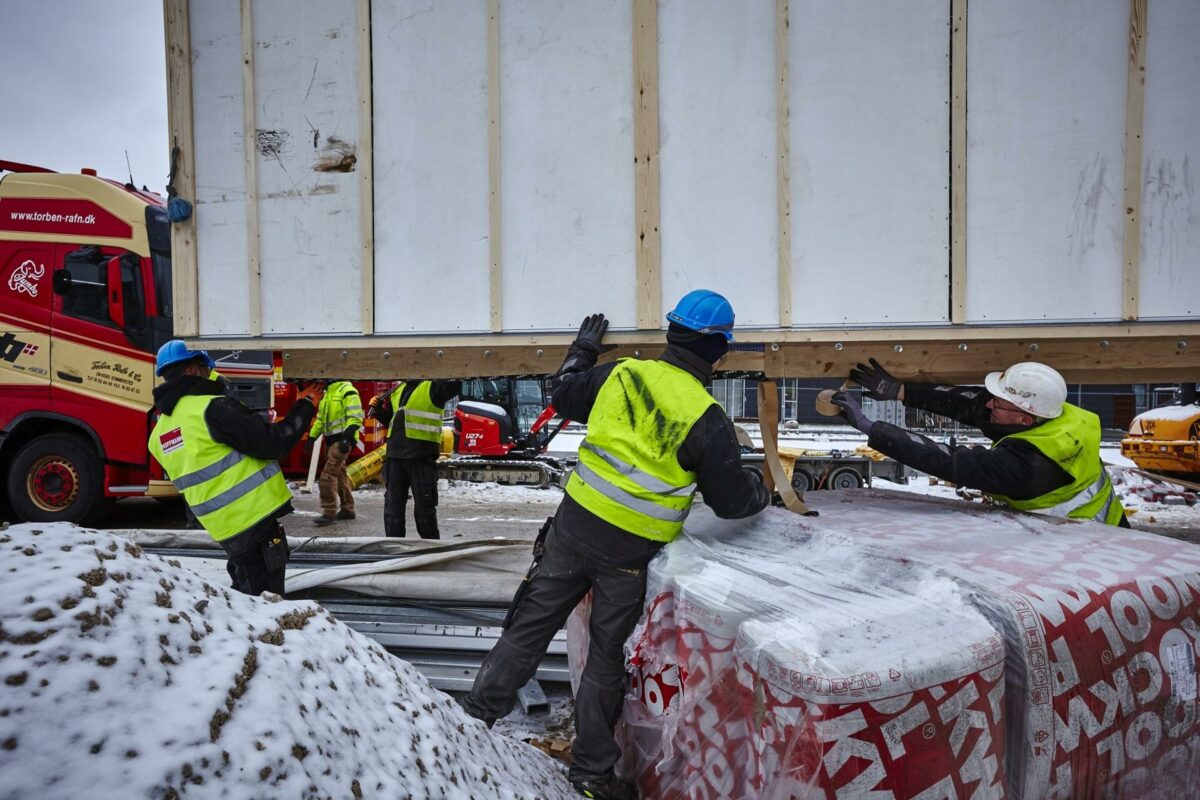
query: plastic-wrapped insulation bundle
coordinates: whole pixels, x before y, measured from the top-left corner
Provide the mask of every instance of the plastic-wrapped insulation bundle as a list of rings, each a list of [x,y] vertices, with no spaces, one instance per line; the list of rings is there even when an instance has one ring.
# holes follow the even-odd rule
[[[1123,798],[1200,796],[1200,729],[1197,718],[1197,644],[1200,640],[1200,548],[1164,537],[953,502],[875,492],[828,493],[810,497],[822,516],[802,519],[773,508],[748,521],[719,521],[701,507],[694,510],[686,532],[651,564],[645,616],[626,647],[633,678],[618,736],[624,748],[623,772],[637,779],[646,797],[879,798]],[[576,654],[587,648],[579,630],[585,608],[570,625]]]

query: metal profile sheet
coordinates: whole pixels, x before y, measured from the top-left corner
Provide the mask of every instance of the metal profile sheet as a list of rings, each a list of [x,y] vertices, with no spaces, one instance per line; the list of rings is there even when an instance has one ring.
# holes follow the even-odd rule
[[[645,796],[844,798],[870,796],[941,798],[1123,798],[1200,796],[1200,736],[1196,711],[1200,606],[1200,547],[1156,535],[972,504],[867,490],[810,495],[820,517],[803,519],[774,508],[748,521],[722,521],[698,507],[683,534],[650,565],[647,610],[625,649],[635,675],[623,709],[624,773],[638,780]],[[586,650],[586,609],[571,619],[569,648],[575,679]]]
[[[285,587],[289,593],[312,589],[338,589],[375,597],[444,601],[449,600],[508,604],[527,570],[531,559],[531,541],[519,539],[499,538],[456,541],[428,540],[400,540],[369,537],[287,537],[294,558],[299,553],[319,558],[322,553],[334,562],[338,556],[371,556],[375,558],[326,566],[308,567],[294,560],[288,567]],[[224,573],[223,552],[206,533],[193,531],[125,531],[116,533],[144,547],[165,548],[193,551],[211,551],[221,567],[200,564],[207,559],[190,559],[190,563],[223,582],[219,573]]]

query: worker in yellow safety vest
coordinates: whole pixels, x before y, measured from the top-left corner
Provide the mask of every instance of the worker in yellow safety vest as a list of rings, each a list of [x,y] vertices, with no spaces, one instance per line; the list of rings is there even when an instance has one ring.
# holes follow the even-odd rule
[[[1098,415],[1066,402],[1068,388],[1061,374],[1047,365],[1026,361],[986,376],[984,386],[948,386],[899,381],[872,358],[869,364],[857,364],[849,378],[877,399],[896,401],[979,428],[993,442],[990,447],[946,445],[886,422],[868,420],[855,397],[845,392],[835,394],[833,402],[841,406],[850,424],[869,436],[868,446],[913,468],[964,487],[978,489],[997,502],[1022,511],[1130,527],[1100,456],[1101,427]]]
[[[228,555],[227,567],[234,589],[254,596],[266,590],[283,594],[284,571],[289,555],[285,535],[278,520],[292,511],[291,494],[276,460],[294,447],[307,428],[321,395],[318,388],[304,390],[284,420],[273,424],[232,397],[225,396],[225,386],[209,377],[213,363],[206,352],[189,350],[182,341],[172,340],[158,349],[155,373],[166,381],[154,389],[155,405],[160,414],[151,432],[147,446],[207,532]]]
[[[385,534],[390,537],[405,537],[407,499],[410,491],[413,499],[413,516],[418,535],[423,539],[440,539],[436,508],[438,503],[436,462],[440,454],[444,406],[461,392],[461,380],[402,380],[384,396],[370,399],[373,415],[387,430],[387,451],[383,470],[385,487],[384,512]]]
[[[696,290],[685,296],[668,316],[667,349],[655,360],[626,359],[595,367],[608,323],[600,313],[586,319],[552,383],[553,404],[561,417],[587,422],[587,433],[558,511],[543,529],[542,553],[514,601],[505,633],[483,662],[471,692],[461,703],[469,714],[490,723],[512,710],[518,690],[533,676],[550,641],[579,601],[591,590],[590,643],[575,702],[575,739],[570,779],[581,795],[594,798],[634,798],[634,788],[615,777],[613,767],[621,753],[612,732],[621,711],[626,679],[623,646],[641,613],[646,589],[646,567],[653,556],[680,534],[697,492],[720,518],[740,518],[756,514],[769,504],[770,496],[757,472],[742,466],[734,425],[704,387],[733,337],[734,310],[724,296],[708,290]]]
[[[314,525],[325,526],[340,520],[355,520],[354,500],[351,483],[345,471],[349,455],[357,443],[364,420],[364,413],[359,393],[351,381],[335,380],[326,386],[309,433],[311,439],[323,435],[326,448],[324,465],[319,480],[319,496],[322,514],[314,519]]]

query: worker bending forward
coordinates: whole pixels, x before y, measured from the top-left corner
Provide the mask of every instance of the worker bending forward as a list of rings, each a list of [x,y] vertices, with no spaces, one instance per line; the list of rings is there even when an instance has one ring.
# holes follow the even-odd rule
[[[620,754],[612,732],[622,710],[626,673],[623,646],[643,611],[647,565],[656,553],[680,533],[698,487],[706,503],[721,518],[742,518],[758,513],[771,499],[757,472],[742,467],[733,423],[705,389],[714,365],[727,351],[735,317],[729,303],[717,293],[700,289],[685,296],[670,314],[666,351],[656,360],[625,359],[594,368],[608,322],[599,314],[587,317],[552,384],[553,405],[562,417],[587,422],[587,434],[545,543],[545,549],[507,629],[482,664],[470,694],[462,701],[469,714],[490,724],[511,711],[519,688],[532,678],[549,643],[576,605],[592,590],[589,650],[575,699],[575,738],[569,779],[583,795],[596,798],[635,798],[632,786],[615,778],[613,768]]]
[[[351,382],[339,380],[330,383],[325,390],[309,433],[311,439],[323,434],[326,447],[325,463],[319,481],[319,493],[322,515],[314,519],[314,525],[325,526],[340,520],[354,520],[355,516],[353,492],[346,470],[348,456],[356,444],[365,418],[359,393]]]
[[[1130,527],[1100,457],[1101,426],[1097,415],[1067,402],[1067,383],[1057,371],[1039,362],[1023,362],[986,376],[985,386],[950,386],[900,382],[873,359],[869,365],[858,364],[849,377],[878,399],[893,400],[977,427],[994,442],[990,447],[944,445],[888,423],[866,419],[855,397],[841,392],[833,397],[852,425],[869,436],[869,446],[915,469],[962,486],[981,490],[992,499],[1016,509]]]
[[[438,501],[436,464],[441,448],[443,407],[461,392],[461,381],[425,381],[402,381],[383,398],[372,398],[371,403],[376,419],[387,428],[387,450],[384,468],[385,490],[384,520],[386,536],[405,537],[405,512],[410,489],[414,504],[414,518],[418,534],[423,539],[440,539],[436,509]]]
[[[213,363],[205,351],[189,351],[182,341],[172,340],[158,349],[155,373],[166,381],[154,389],[155,404],[161,414],[150,435],[148,446],[201,524],[228,555],[227,567],[235,590],[256,596],[266,590],[282,595],[288,548],[279,519],[292,511],[292,497],[276,460],[297,445],[314,414],[319,390],[303,391],[283,421],[273,424],[224,393],[222,384],[209,378]]]

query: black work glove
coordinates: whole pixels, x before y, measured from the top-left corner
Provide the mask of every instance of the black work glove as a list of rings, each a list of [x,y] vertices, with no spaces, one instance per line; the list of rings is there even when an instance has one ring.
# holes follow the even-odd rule
[[[857,398],[846,392],[838,391],[833,396],[830,401],[843,409],[843,414],[851,425],[861,432],[869,435],[873,422],[866,417]]]
[[[349,453],[352,447],[351,442],[345,439],[341,439],[336,445],[339,451],[343,456]]]
[[[602,339],[608,327],[608,322],[603,314],[592,314],[584,319],[574,342],[574,346],[591,354],[597,356],[605,352],[615,349],[616,345],[602,345]]]
[[[881,366],[875,359],[871,357],[869,366],[860,362],[849,372],[849,379],[863,388],[872,397],[884,400],[896,400],[903,384]]]

